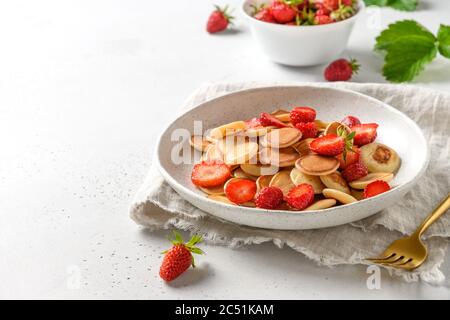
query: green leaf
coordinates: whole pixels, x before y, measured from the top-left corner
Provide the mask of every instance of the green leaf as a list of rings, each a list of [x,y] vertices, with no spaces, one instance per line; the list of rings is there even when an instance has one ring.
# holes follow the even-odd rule
[[[440,54],[447,58],[450,58],[450,26],[442,25],[441,23],[438,33],[438,40],[439,44],[438,47]]]
[[[429,40],[435,42],[436,40],[435,36],[427,29],[423,26],[417,22],[413,20],[403,20],[389,25],[388,28],[381,32],[381,34],[376,38],[376,42],[375,49],[380,50],[387,50],[392,44],[401,39],[407,39],[411,37],[422,37],[426,40]]]
[[[388,0],[388,4],[387,5],[395,9],[405,11],[415,11],[417,7],[418,1],[419,0]]]
[[[401,38],[389,45],[388,53],[385,58],[385,64],[383,68],[383,74],[387,80],[394,82],[404,82],[413,80],[419,73],[423,71],[425,65],[433,60],[436,56],[437,52],[437,48],[435,43],[432,39],[421,36],[409,36]]]
[[[364,0],[365,4],[368,6],[372,5],[376,6],[385,7],[391,7],[398,10],[408,11],[412,11],[416,10],[418,2],[418,0]]]

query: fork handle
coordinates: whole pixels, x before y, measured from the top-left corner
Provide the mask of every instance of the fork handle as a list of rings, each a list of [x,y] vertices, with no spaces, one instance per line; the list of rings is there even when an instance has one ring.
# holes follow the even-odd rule
[[[434,210],[422,223],[414,233],[416,235],[419,237],[440,217],[450,208],[450,192],[448,195]]]

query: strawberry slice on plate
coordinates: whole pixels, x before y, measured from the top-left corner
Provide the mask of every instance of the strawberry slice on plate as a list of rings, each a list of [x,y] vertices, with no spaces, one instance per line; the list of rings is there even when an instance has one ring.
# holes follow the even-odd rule
[[[336,156],[344,152],[345,148],[345,140],[343,137],[333,134],[330,134],[317,138],[310,142],[310,148],[312,151],[325,156]]]
[[[260,118],[261,125],[265,127],[270,126],[274,126],[278,128],[282,128],[287,127],[287,125],[272,115],[267,113],[261,113]]]
[[[296,107],[291,110],[290,115],[291,122],[295,125],[298,123],[307,122],[313,122],[316,118],[316,111],[313,109],[309,107],[303,106],[305,107]]]
[[[221,162],[213,161],[204,161],[194,166],[192,171],[191,178],[193,184],[199,187],[213,187],[218,186],[226,182],[226,181],[231,175],[231,171],[229,166]]]
[[[377,129],[379,125],[375,123],[368,123],[370,124],[365,124],[355,125],[351,127],[351,131],[356,133],[355,134],[354,139],[354,144],[358,146],[362,146],[371,143],[376,139],[377,135]]]
[[[254,197],[257,191],[257,187],[255,181],[249,179],[235,178],[230,180],[226,183],[224,188],[225,194],[230,201],[236,204],[242,204],[249,201],[253,200]]]
[[[364,199],[370,198],[385,192],[389,191],[391,188],[387,182],[381,180],[377,180],[367,185],[363,192]]]
[[[287,203],[292,207],[299,210],[302,210],[306,208],[314,202],[314,191],[313,187],[309,184],[303,183],[296,186],[291,189],[286,197]]]
[[[344,154],[342,153],[335,157],[339,160],[340,164],[340,169],[343,170],[348,166],[359,161],[360,159],[360,150],[357,146],[352,146],[352,149],[347,151],[346,153],[345,160],[344,159]]]
[[[258,128],[262,126],[261,121],[260,119],[255,117],[249,120],[245,121],[245,124],[247,128]]]

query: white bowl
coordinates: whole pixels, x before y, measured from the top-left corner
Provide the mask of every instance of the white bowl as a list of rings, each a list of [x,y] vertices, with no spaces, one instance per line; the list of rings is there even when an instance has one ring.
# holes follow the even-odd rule
[[[253,36],[265,54],[273,61],[282,64],[293,66],[308,66],[321,64],[329,62],[338,57],[345,49],[356,19],[360,16],[364,8],[364,1],[358,1],[358,10],[355,15],[345,20],[329,24],[309,26],[293,26],[263,22],[252,17],[251,13],[253,9],[251,5],[271,2],[267,0],[262,1],[258,0],[246,0],[242,7],[243,14],[248,20]]]
[[[351,91],[312,86],[285,86],[253,89],[233,93],[204,103],[179,117],[168,126],[159,139],[157,146],[158,167],[165,180],[185,199],[197,207],[217,217],[240,224],[262,228],[292,230],[321,228],[339,225],[365,218],[401,201],[404,194],[409,191],[426,169],[429,159],[429,152],[426,141],[419,127],[407,116],[390,106],[373,98]],[[203,121],[204,130],[229,122],[248,119],[257,116],[264,111],[271,111],[279,107],[290,108],[296,105],[309,105],[317,110],[318,118],[327,121],[341,119],[347,115],[357,116],[364,122],[375,122],[379,124],[377,141],[384,143],[395,149],[402,159],[402,165],[391,184],[393,188],[387,192],[372,198],[320,211],[297,212],[281,211],[274,211],[234,206],[210,200],[192,184],[190,177],[193,164],[174,163],[171,156],[179,142],[177,136],[181,132],[175,129],[187,129],[186,139],[193,131],[194,121]],[[183,143],[185,150],[190,150],[187,139]]]

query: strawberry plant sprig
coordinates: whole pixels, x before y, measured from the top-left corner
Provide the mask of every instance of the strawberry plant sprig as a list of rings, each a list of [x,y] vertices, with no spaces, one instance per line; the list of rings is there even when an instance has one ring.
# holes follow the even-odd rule
[[[417,7],[418,3],[418,0],[364,0],[364,1],[367,6],[371,6],[390,7],[398,10],[407,11],[415,11]]]
[[[347,154],[347,152],[355,152],[353,149],[353,140],[356,134],[356,132],[354,132],[348,133],[346,129],[343,125],[342,125],[337,128],[337,135],[343,138],[345,142],[345,146],[344,150],[342,154],[344,162],[346,162]]]
[[[412,20],[403,20],[389,25],[376,39],[375,50],[387,53],[384,58],[383,75],[388,81],[395,82],[406,82],[411,81],[422,72],[427,64],[434,60],[438,52],[443,56],[450,59],[450,26],[442,25],[441,23],[437,36],[432,33],[422,25],[416,21]]]

